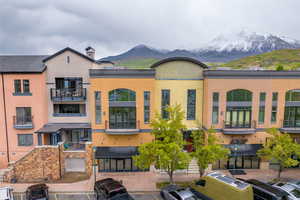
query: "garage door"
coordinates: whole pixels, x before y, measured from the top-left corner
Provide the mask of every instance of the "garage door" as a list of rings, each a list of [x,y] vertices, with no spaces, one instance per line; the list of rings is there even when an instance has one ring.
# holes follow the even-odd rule
[[[77,158],[69,158],[65,160],[65,168],[66,172],[85,172],[85,159]]]

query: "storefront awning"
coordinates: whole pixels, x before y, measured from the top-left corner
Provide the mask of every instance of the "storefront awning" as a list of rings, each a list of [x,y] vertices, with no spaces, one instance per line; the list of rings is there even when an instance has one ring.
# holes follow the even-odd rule
[[[88,123],[47,123],[49,124],[45,124],[43,127],[36,131],[36,133],[56,133],[60,131],[62,129],[87,129],[91,128],[91,125]]]
[[[257,151],[263,147],[263,145],[261,144],[227,144],[229,145],[224,145],[225,147],[230,149],[231,153],[230,156],[252,156],[256,155]]]
[[[128,158],[138,154],[138,148],[136,147],[96,147],[95,157],[96,159],[107,158]]]

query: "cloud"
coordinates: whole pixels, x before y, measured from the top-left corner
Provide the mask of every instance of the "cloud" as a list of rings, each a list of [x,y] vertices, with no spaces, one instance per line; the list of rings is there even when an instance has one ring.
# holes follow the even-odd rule
[[[20,1],[16,0],[0,0],[0,54],[51,54],[67,46],[83,51],[86,46],[91,45],[97,50],[97,56],[102,57],[120,53],[137,44],[145,44],[159,48],[167,49],[184,48],[198,48],[220,34],[231,32],[237,32],[245,28],[251,31],[283,35],[293,38],[300,39],[300,30],[298,18],[298,9],[300,5],[300,1],[296,0],[248,0],[243,1],[239,0],[151,0],[93,0],[84,2],[79,0],[51,0],[47,1],[35,0]]]

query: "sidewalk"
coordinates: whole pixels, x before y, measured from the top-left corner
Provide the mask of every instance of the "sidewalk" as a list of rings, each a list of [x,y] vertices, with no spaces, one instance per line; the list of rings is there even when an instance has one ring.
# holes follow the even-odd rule
[[[123,173],[97,173],[97,180],[110,177],[118,180],[122,180],[123,183],[130,192],[144,192],[157,191],[156,186],[156,182],[168,181],[168,177],[166,174],[162,174],[151,172],[125,172]],[[73,183],[66,183],[48,184],[50,192],[72,192],[93,191],[94,179],[94,175],[92,175],[89,180]],[[248,175],[244,175],[234,176],[245,179],[254,178],[265,181],[269,181],[277,177],[277,172],[272,170],[244,170]],[[296,179],[300,180],[300,169],[289,169],[283,171],[281,177],[284,179]],[[28,186],[33,184],[28,184],[18,183],[14,184],[8,183],[0,183],[0,187],[7,186],[13,187],[15,192],[24,192]],[[174,177],[175,181],[190,181],[199,178],[199,174],[175,174]],[[230,175],[227,170],[218,170],[224,173]]]

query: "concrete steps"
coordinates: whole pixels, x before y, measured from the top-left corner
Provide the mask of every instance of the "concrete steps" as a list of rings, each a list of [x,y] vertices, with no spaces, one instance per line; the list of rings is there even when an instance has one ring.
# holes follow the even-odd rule
[[[198,174],[199,172],[199,168],[197,163],[196,160],[193,159],[193,161],[192,159],[188,167],[187,172],[189,174]]]

